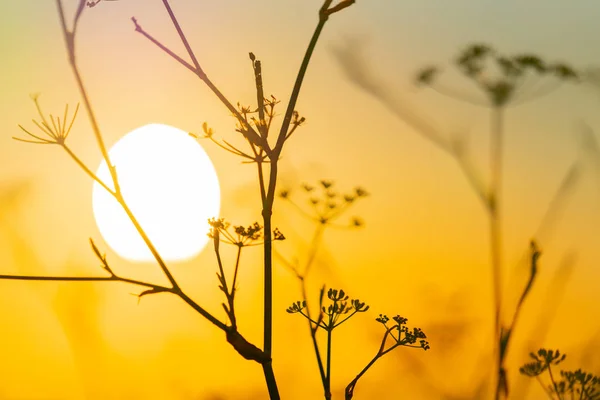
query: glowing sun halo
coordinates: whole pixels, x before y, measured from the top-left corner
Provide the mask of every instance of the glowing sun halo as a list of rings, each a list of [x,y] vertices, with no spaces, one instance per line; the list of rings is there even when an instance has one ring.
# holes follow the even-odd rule
[[[197,255],[207,243],[208,219],[218,216],[220,205],[220,188],[215,170],[208,156],[199,144],[184,131],[167,125],[151,124],[133,130],[118,141],[109,151],[110,160],[116,169],[123,196],[135,216],[161,255],[166,260],[185,260]],[[93,185],[93,212],[98,227],[107,244],[122,257],[134,261],[153,261],[153,257],[124,211],[114,198],[98,184]],[[111,188],[113,187],[106,163],[102,161],[96,175]]]

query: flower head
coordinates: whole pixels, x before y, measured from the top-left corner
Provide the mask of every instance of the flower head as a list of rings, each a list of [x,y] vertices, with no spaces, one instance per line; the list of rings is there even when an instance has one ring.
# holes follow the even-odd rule
[[[62,119],[59,115],[55,117],[50,113],[47,118],[43,113],[38,99],[40,95],[36,93],[30,96],[33,100],[41,120],[40,123],[34,119],[32,121],[42,133],[42,134],[38,136],[25,128],[21,125],[18,125],[20,129],[33,139],[26,139],[15,137],[13,139],[27,143],[40,144],[53,144],[64,145],[67,138],[70,132],[78,112],[79,104],[76,107],[70,122],[67,122],[69,108],[68,103],[65,107],[65,110]]]

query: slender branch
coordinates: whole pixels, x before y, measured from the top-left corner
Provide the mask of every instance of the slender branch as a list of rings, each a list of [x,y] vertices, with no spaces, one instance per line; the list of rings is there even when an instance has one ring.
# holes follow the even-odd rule
[[[81,168],[83,169],[85,173],[95,181],[101,186],[109,193],[114,196],[115,192],[111,189],[93,172],[79,159],[65,143],[61,144],[61,146],[67,153],[77,164]]]
[[[191,71],[195,74],[197,74],[197,70],[189,63],[176,54],[152,36],[145,31],[143,29],[138,23],[136,18],[132,17],[131,19],[135,26],[135,31],[141,34],[153,43],[158,47],[177,61],[182,65]]]
[[[298,73],[288,105],[284,117],[274,150],[274,155],[279,156],[284,144],[292,118],[293,114],[304,78],[313,53],[321,33],[328,19],[327,10],[332,1],[330,0],[325,0],[324,4],[319,13],[319,21],[306,51]]]
[[[59,11],[61,24],[67,47],[71,67],[74,75],[88,115],[97,144],[106,163],[112,179],[114,187],[114,191],[108,191],[114,193],[115,197],[122,207],[151,252],[162,270],[174,288],[178,288],[177,283],[156,249],[126,203],[122,195],[117,175],[116,170],[112,164],[107,150],[98,124],[86,90],[76,63],[74,42],[75,36],[75,31],[69,31],[66,25],[63,6],[61,0],[55,0]],[[78,8],[74,25],[76,26],[83,10],[83,6],[85,2],[81,0]]]
[[[508,384],[506,372],[504,365],[510,344],[511,339],[516,327],[520,313],[523,307],[525,300],[532,288],[538,271],[538,260],[541,254],[533,240],[530,245],[530,273],[528,281],[522,292],[514,312],[512,321],[506,330],[502,329],[500,331],[499,344],[499,361],[498,378],[499,380],[496,391],[497,391],[496,396],[500,396],[500,388],[505,396],[508,396]]]
[[[119,191],[116,173],[113,167],[97,121],[84,85],[76,62],[75,51],[75,30],[85,4],[85,0],[80,0],[79,6],[77,12],[73,31],[69,31],[66,24],[62,0],[55,0],[58,8],[63,33],[67,47],[71,67],[74,75],[88,115],[96,141],[103,158],[106,162],[115,186],[115,190]]]
[[[340,322],[336,322],[334,325],[334,327],[338,327],[339,326],[349,319],[357,313],[356,309],[355,311],[354,311],[348,315],[342,320]]]
[[[190,48],[189,53],[190,53],[194,63],[197,64],[197,68],[184,60],[145,31],[138,22],[136,18],[131,19],[135,26],[135,31],[140,33],[185,67],[190,70],[202,80],[228,109],[243,125],[244,118],[240,113],[233,105],[212,82],[208,77],[205,72],[201,69],[197,60]],[[259,145],[270,155],[270,149],[267,141],[260,137],[249,124],[244,124],[247,131],[244,135],[248,137],[254,144]],[[172,22],[176,28],[180,37],[186,48],[189,48],[188,42],[167,0],[162,1],[170,17]]]
[[[195,302],[180,289],[172,289],[173,293],[174,293],[183,300],[201,315],[212,323],[220,329],[226,332],[230,331],[230,328],[222,322],[220,321]]]
[[[140,236],[143,240],[162,270],[165,275],[171,284],[173,288],[178,289],[179,286],[162,258],[146,233],[139,223],[127,204],[123,198],[121,193],[117,191],[116,198],[134,226]]]
[[[224,145],[222,144],[217,141],[213,138],[211,136],[211,141],[221,148],[231,153],[248,159],[254,161],[253,157],[241,151],[231,144],[225,140],[222,141],[226,144]]]
[[[206,76],[201,68],[195,55],[188,42],[186,37],[183,32],[169,4],[168,0],[163,0],[163,4],[168,13],[171,20],[181,40],[185,47],[188,54],[192,60],[195,68],[196,73],[202,78],[202,76]]]
[[[121,277],[116,275],[112,275],[107,277],[78,277],[40,276],[7,275],[2,274],[0,276],[0,280],[14,280],[37,281],[75,282],[122,282],[147,287],[157,292],[166,292],[175,294],[182,299],[194,309],[220,329],[227,332],[228,327],[220,321],[215,318],[180,290],[142,281]]]
[[[371,360],[359,373],[347,386],[345,390],[345,400],[351,400],[353,396],[353,392],[356,385],[358,381],[374,364],[374,363],[386,353],[384,350],[388,335],[390,335],[392,328],[388,328],[385,333],[377,353]],[[396,347],[396,344],[390,348],[392,349]]]
[[[262,364],[271,399],[279,399],[279,395],[275,381],[271,363],[272,341],[272,237],[271,221],[278,171],[278,166],[277,162],[287,135],[304,77],[311,57],[321,32],[329,16],[353,4],[355,0],[344,0],[337,5],[329,9],[333,0],[324,0],[323,5],[319,12],[319,21],[308,47],[296,79],[285,116],[281,127],[275,148],[271,149],[265,135],[258,135],[252,127],[234,106],[230,103],[210,80],[201,68],[167,0],[162,1],[194,65],[190,65],[145,32],[133,17],[136,30],[141,33],[183,65],[194,72],[213,92],[230,111],[236,116],[242,127],[241,131],[251,144],[260,147],[270,159],[269,183],[261,182],[261,194],[263,206],[262,214],[264,223],[265,236],[264,251],[264,344],[263,349],[266,361]],[[256,93],[259,100],[259,109],[264,106],[264,101],[260,102],[260,94]],[[259,163],[259,177],[262,177],[262,163]]]
[[[52,276],[31,276],[4,274],[0,275],[0,280],[14,280],[37,281],[46,281],[69,282],[113,282],[115,281],[128,283],[146,287],[160,289],[166,291],[170,291],[169,288],[158,285],[136,280],[120,277],[115,275],[104,277],[92,277]]]

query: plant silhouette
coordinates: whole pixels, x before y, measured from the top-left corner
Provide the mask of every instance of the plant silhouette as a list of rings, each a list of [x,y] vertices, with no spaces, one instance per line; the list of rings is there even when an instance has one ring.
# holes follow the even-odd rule
[[[356,0],[321,0],[316,15],[318,21],[305,51],[286,106],[278,120],[281,100],[266,91],[261,60],[252,52],[248,53],[256,98],[255,105],[232,101],[209,76],[190,44],[169,0],[160,0],[186,55],[180,56],[152,33],[145,22],[132,17],[132,30],[198,79],[233,116],[243,147],[220,137],[209,121],[204,122],[198,132],[188,132],[192,138],[213,144],[255,169],[261,209],[255,223],[235,225],[225,218],[207,220],[207,231],[212,243],[223,314],[210,310],[191,297],[160,253],[128,204],[121,189],[118,170],[111,160],[91,97],[87,91],[81,72],[76,43],[84,15],[115,0],[77,0],[74,16],[68,17],[62,0],[55,0],[69,63],[81,100],[76,106],[67,105],[57,114],[45,114],[38,93],[31,96],[37,116],[30,125],[20,124],[16,141],[61,149],[91,180],[96,182],[116,200],[153,256],[166,284],[131,278],[120,273],[95,240],[89,239],[91,249],[101,268],[97,276],[46,276],[22,274],[0,274],[0,279],[9,280],[58,282],[120,282],[140,287],[136,300],[155,294],[170,294],[184,302],[225,335],[226,342],[243,358],[261,366],[269,399],[278,400],[281,396],[273,365],[276,358],[273,353],[273,312],[284,309],[306,321],[324,398],[330,400],[336,391],[332,390],[334,337],[338,337],[339,328],[353,323],[371,308],[366,302],[350,296],[345,290],[321,284],[317,304],[310,303],[307,282],[313,278],[317,256],[327,229],[360,229],[365,223],[360,217],[347,215],[354,205],[368,197],[369,193],[361,186],[342,192],[334,181],[324,179],[312,184],[302,184],[299,189],[278,187],[282,154],[307,119],[295,108],[313,55],[329,19],[341,17]],[[492,397],[498,400],[512,395],[506,363],[525,305],[537,287],[544,236],[554,228],[556,218],[579,181],[584,168],[583,157],[574,161],[558,184],[547,209],[522,258],[527,264],[527,280],[519,283],[517,303],[511,306],[504,293],[506,264],[503,233],[504,207],[503,203],[506,117],[511,108],[534,101],[552,93],[564,84],[583,81],[598,87],[598,71],[592,69],[584,73],[566,63],[551,61],[532,53],[506,55],[486,44],[476,43],[465,47],[453,61],[453,66],[476,90],[473,94],[445,86],[440,79],[445,67],[429,66],[416,73],[415,82],[420,88],[429,88],[442,95],[488,110],[490,115],[490,144],[486,174],[481,174],[468,157],[468,144],[464,136],[458,135],[449,139],[428,120],[405,108],[394,96],[388,83],[370,73],[368,61],[351,42],[334,49],[334,54],[351,82],[376,99],[428,141],[453,159],[482,205],[489,223],[490,265],[493,323],[492,335],[493,363]],[[600,399],[600,378],[581,369],[560,371],[560,381],[552,368],[566,359],[559,351],[540,349],[520,370],[521,374],[538,379],[550,399]],[[353,399],[359,382],[384,356],[401,347],[430,351],[429,332],[409,324],[404,314],[376,314],[375,321],[380,330],[380,343],[359,372],[347,378],[343,393],[345,400]],[[246,248],[256,246],[262,250],[262,343],[252,343],[239,313],[240,272]],[[310,221],[314,226],[305,262],[290,261],[274,248],[287,237],[273,222],[275,202],[282,207],[289,207]],[[69,137],[77,134],[73,122],[86,113],[99,152],[109,169],[110,181],[103,181],[70,146]],[[298,280],[299,298],[286,293],[291,303],[287,309],[273,302],[275,258]],[[585,125],[582,146],[600,159],[600,151],[591,129]],[[232,268],[227,268],[222,246],[233,248],[236,256]],[[486,390],[483,384],[474,391],[478,397]],[[244,394],[245,398],[261,398],[253,392]],[[550,384],[543,383],[541,376],[547,372]],[[563,288],[552,293],[555,301]],[[216,393],[212,398],[225,398]]]
[[[471,105],[488,108],[491,116],[490,125],[489,182],[485,184],[467,156],[467,144],[463,136],[456,136],[448,140],[436,127],[401,103],[389,90],[390,85],[374,74],[357,41],[348,41],[332,51],[350,82],[378,100],[399,118],[419,134],[455,160],[473,190],[484,206],[489,218],[490,253],[493,296],[495,367],[495,399],[508,398],[509,390],[505,362],[510,343],[520,312],[536,278],[540,253],[537,246],[538,238],[550,230],[556,216],[564,206],[584,168],[584,159],[579,159],[573,162],[558,187],[531,243],[529,276],[513,312],[512,321],[507,325],[502,320],[503,307],[502,299],[503,276],[502,203],[505,115],[510,108],[539,99],[555,91],[564,83],[579,82],[581,74],[568,64],[560,62],[549,62],[535,54],[504,55],[486,44],[476,43],[465,47],[454,60],[454,67],[482,94],[478,96],[448,87],[439,81],[444,68],[437,66],[428,66],[417,72],[415,81],[419,87],[431,88],[440,94]],[[585,137],[588,143],[593,136],[588,131]],[[550,84],[536,85],[540,80],[547,80]]]

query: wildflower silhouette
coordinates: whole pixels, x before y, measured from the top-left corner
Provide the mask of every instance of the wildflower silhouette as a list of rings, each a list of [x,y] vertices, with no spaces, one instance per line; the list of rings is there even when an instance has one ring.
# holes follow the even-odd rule
[[[326,228],[358,228],[364,224],[358,217],[351,217],[347,224],[340,224],[339,220],[357,201],[368,196],[368,192],[360,187],[356,187],[351,191],[340,194],[332,180],[321,180],[314,184],[302,184],[300,192],[305,198],[306,207],[301,205],[295,200],[292,190],[286,189],[280,191],[279,196],[294,207],[302,215],[315,224],[315,229],[310,245],[306,262],[302,267],[297,263],[292,263],[280,256],[284,264],[299,280],[302,297],[285,310],[291,314],[300,314],[307,320],[311,339],[323,388],[325,400],[331,399],[331,355],[333,330],[358,313],[367,311],[369,306],[357,299],[352,299],[342,290],[330,289],[326,291],[326,286],[322,286],[319,295],[318,313],[314,315],[309,308],[306,282],[317,255],[318,249]],[[398,346],[416,347],[430,349],[425,335],[419,327],[410,330],[405,326],[407,319],[398,316],[394,317],[395,324],[387,326],[388,318],[381,315],[378,319],[386,328],[381,347],[376,355],[346,388],[345,395],[346,400],[351,399],[357,382],[378,359]],[[318,329],[326,331],[327,337],[325,356],[324,358],[317,339]],[[388,338],[393,338],[396,343],[386,348]],[[325,292],[331,304],[323,305]],[[414,346],[419,339],[420,345]]]
[[[402,346],[407,347],[420,348],[426,351],[430,349],[429,343],[425,334],[421,329],[416,327],[411,329],[406,326],[408,319],[397,315],[392,318],[392,324],[388,316],[381,314],[375,320],[385,327],[385,332],[379,348],[376,354],[368,364],[361,371],[347,386],[345,390],[345,400],[349,400],[353,398],[354,390],[358,381],[374,364],[379,359],[393,350]],[[393,343],[387,347],[388,341]]]
[[[564,400],[568,398],[572,399],[577,398],[581,400],[595,400],[600,399],[600,377],[578,369],[574,371],[562,370],[560,372],[561,380],[556,380],[551,366],[556,366],[562,363],[566,359],[566,354],[561,354],[559,350],[550,350],[541,348],[535,353],[530,353],[530,357],[534,361],[524,364],[519,370],[522,375],[536,378],[551,400]],[[550,380],[550,384],[545,384],[541,379],[541,375],[547,371]]]
[[[567,64],[560,62],[549,62],[537,55],[528,53],[512,55],[504,55],[486,44],[477,43],[465,47],[454,59],[452,65],[476,89],[475,93],[466,92],[444,85],[441,78],[445,68],[435,65],[426,66],[416,73],[415,82],[418,87],[431,89],[443,95],[475,106],[489,108],[491,119],[488,182],[484,181],[467,156],[465,138],[459,135],[448,140],[429,120],[414,113],[402,105],[388,90],[389,86],[369,70],[368,64],[351,41],[334,49],[334,54],[350,81],[380,101],[398,117],[426,139],[455,160],[470,186],[485,208],[490,222],[490,252],[493,298],[494,329],[493,329],[495,384],[495,400],[508,397],[509,390],[504,363],[516,318],[531,287],[534,276],[530,275],[530,281],[516,308],[511,326],[506,326],[502,320],[503,307],[502,300],[503,275],[502,203],[505,118],[509,108],[536,100],[553,92],[566,83],[576,83],[581,80],[579,71]],[[538,229],[533,236],[535,243],[548,230],[556,215],[579,178],[583,169],[583,162],[579,159],[573,163],[565,174],[551,200]],[[522,259],[532,260],[527,252]]]
[[[327,298],[331,301],[327,306],[323,303],[325,291],[325,286],[323,286],[320,292],[319,301],[319,314],[313,319],[307,309],[307,304],[306,300],[298,301],[294,302],[286,311],[291,314],[300,314],[308,320],[311,330],[311,335],[314,339],[315,349],[318,349],[316,338],[317,331],[321,329],[325,331],[327,336],[327,341],[326,356],[324,362],[320,355],[320,351],[316,351],[318,359],[319,370],[323,386],[325,399],[331,399],[331,370],[332,358],[331,354],[332,348],[333,333],[334,329],[338,327],[358,313],[366,312],[369,308],[369,306],[357,299],[350,299],[343,290],[331,289],[327,290]]]
[[[199,78],[236,118],[236,129],[248,142],[250,150],[245,153],[225,141],[216,141],[208,124],[203,124],[204,137],[257,166],[262,206],[262,225],[236,229],[234,234],[226,234],[226,229],[213,220],[212,233],[217,255],[221,236],[227,241],[236,243],[240,249],[256,241],[261,230],[263,235],[261,244],[264,250],[264,264],[263,342],[262,349],[248,342],[238,331],[233,304],[236,286],[235,277],[230,290],[220,264],[218,274],[222,289],[228,301],[224,306],[231,325],[227,325],[194,301],[183,291],[126,202],[122,194],[116,169],[111,162],[91,101],[85,88],[79,67],[75,45],[79,25],[86,9],[97,7],[103,0],[79,0],[72,21],[68,25],[62,0],[55,0],[70,65],[99,150],[108,167],[113,189],[94,174],[65,144],[75,118],[67,125],[67,108],[62,119],[49,116],[50,123],[43,115],[34,97],[42,123],[34,122],[43,133],[38,135],[21,127],[28,137],[17,140],[42,144],[58,144],[70,155],[84,172],[111,194],[120,205],[154,257],[159,267],[169,282],[168,287],[117,276],[112,271],[105,257],[92,241],[92,248],[108,277],[63,277],[0,275],[0,279],[43,281],[120,281],[149,288],[139,296],[162,293],[170,293],[179,297],[227,335],[227,341],[245,358],[258,362],[262,367],[270,399],[280,399],[279,392],[272,365],[272,288],[272,241],[284,239],[279,230],[273,230],[271,221],[278,177],[278,163],[285,143],[305,120],[295,108],[309,64],[324,27],[331,17],[354,4],[356,0],[324,0],[318,12],[318,22],[303,58],[280,126],[274,140],[270,142],[269,134],[275,114],[274,109],[278,101],[273,97],[266,99],[264,93],[261,62],[250,52],[250,57],[255,77],[257,100],[256,108],[238,105],[237,109],[218,88],[201,66],[168,0],[162,0],[163,5],[190,60],[186,61],[146,31],[134,16],[132,20],[136,31]]]

